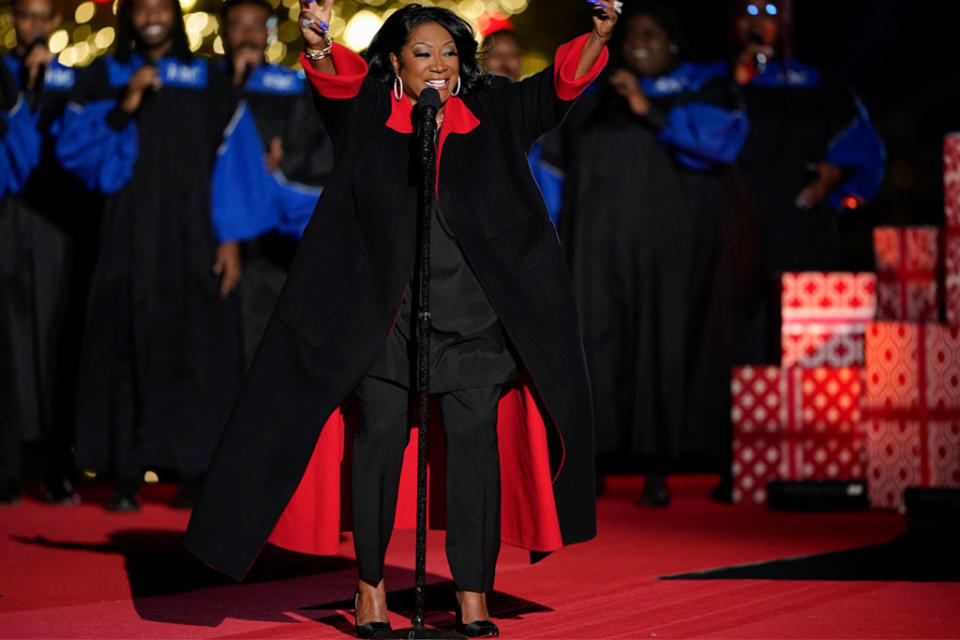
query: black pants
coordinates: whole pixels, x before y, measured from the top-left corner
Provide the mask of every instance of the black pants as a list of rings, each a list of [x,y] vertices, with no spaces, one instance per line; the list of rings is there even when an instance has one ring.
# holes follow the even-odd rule
[[[496,425],[500,385],[451,391],[439,395],[447,443],[447,516],[446,555],[455,582],[459,590],[484,592],[492,589],[500,541],[500,483]],[[407,387],[369,376],[363,379],[357,389],[360,424],[354,442],[352,469],[352,512],[355,548],[361,580],[376,585],[382,579],[384,558],[393,528],[403,454],[409,435],[409,395]]]

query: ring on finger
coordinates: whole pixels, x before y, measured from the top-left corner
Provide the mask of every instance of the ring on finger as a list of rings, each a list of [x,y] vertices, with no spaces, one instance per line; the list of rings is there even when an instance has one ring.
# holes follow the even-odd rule
[[[622,14],[623,2],[619,0],[614,0],[613,3],[613,7],[614,11],[618,14]]]
[[[308,18],[302,18],[300,21],[300,26],[305,29],[309,28],[311,25],[315,24],[316,21],[312,19]]]

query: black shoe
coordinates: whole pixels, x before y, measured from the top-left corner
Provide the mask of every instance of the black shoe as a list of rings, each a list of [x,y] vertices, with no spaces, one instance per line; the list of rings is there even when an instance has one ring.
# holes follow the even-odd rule
[[[365,639],[373,638],[378,632],[391,631],[392,628],[389,622],[371,622],[360,625],[357,621],[357,611],[358,607],[359,589],[355,593],[355,628],[358,638]]]
[[[666,486],[666,477],[659,474],[648,474],[642,495],[638,502],[641,506],[658,508],[670,505],[670,495]]]
[[[118,488],[115,493],[111,502],[106,507],[108,511],[122,513],[129,513],[138,512],[141,506],[136,491],[131,491],[126,488]]]
[[[10,506],[20,501],[20,489],[19,484],[16,480],[4,478],[0,478],[0,506]]]
[[[71,483],[67,478],[62,477],[51,478],[44,482],[44,499],[49,504],[65,506],[71,506],[79,504],[80,500],[74,491]]]
[[[733,484],[732,477],[728,476],[724,476],[720,483],[711,489],[710,494],[710,498],[715,501],[728,504],[732,504],[733,500],[732,494],[733,492]]]
[[[464,624],[462,620],[462,611],[458,603],[456,606],[456,628],[457,632],[470,638],[499,637],[499,629],[491,620],[478,620],[470,623]]]
[[[457,632],[470,638],[499,637],[499,629],[491,620],[480,620],[464,624],[458,614],[456,625]]]

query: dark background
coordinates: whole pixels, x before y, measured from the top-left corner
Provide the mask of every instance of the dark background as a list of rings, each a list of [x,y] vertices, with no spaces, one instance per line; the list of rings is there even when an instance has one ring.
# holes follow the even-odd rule
[[[955,0],[794,0],[794,58],[827,71],[836,72],[847,78],[867,107],[886,145],[888,155],[887,172],[881,192],[872,204],[845,215],[844,224],[852,268],[872,269],[871,228],[882,224],[943,224],[942,139],[944,132],[960,130],[960,16]],[[561,42],[589,28],[589,5],[582,0],[532,0],[528,10],[514,19],[517,28],[532,49],[548,53]],[[728,34],[730,3],[723,0],[671,1],[701,59],[710,60],[729,56]]]

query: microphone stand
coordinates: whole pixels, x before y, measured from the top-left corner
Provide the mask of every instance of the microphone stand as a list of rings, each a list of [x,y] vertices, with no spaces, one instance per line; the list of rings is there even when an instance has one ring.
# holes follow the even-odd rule
[[[456,640],[467,637],[456,632],[431,628],[424,625],[425,611],[427,524],[427,475],[430,363],[430,335],[432,326],[430,308],[430,262],[432,214],[435,197],[437,114],[440,104],[439,94],[433,89],[426,89],[421,94],[418,105],[421,116],[417,142],[417,158],[420,165],[420,181],[418,185],[418,272],[417,341],[418,345],[416,390],[418,406],[417,507],[415,589],[415,611],[412,620],[412,627],[375,633],[374,639],[443,639]]]

